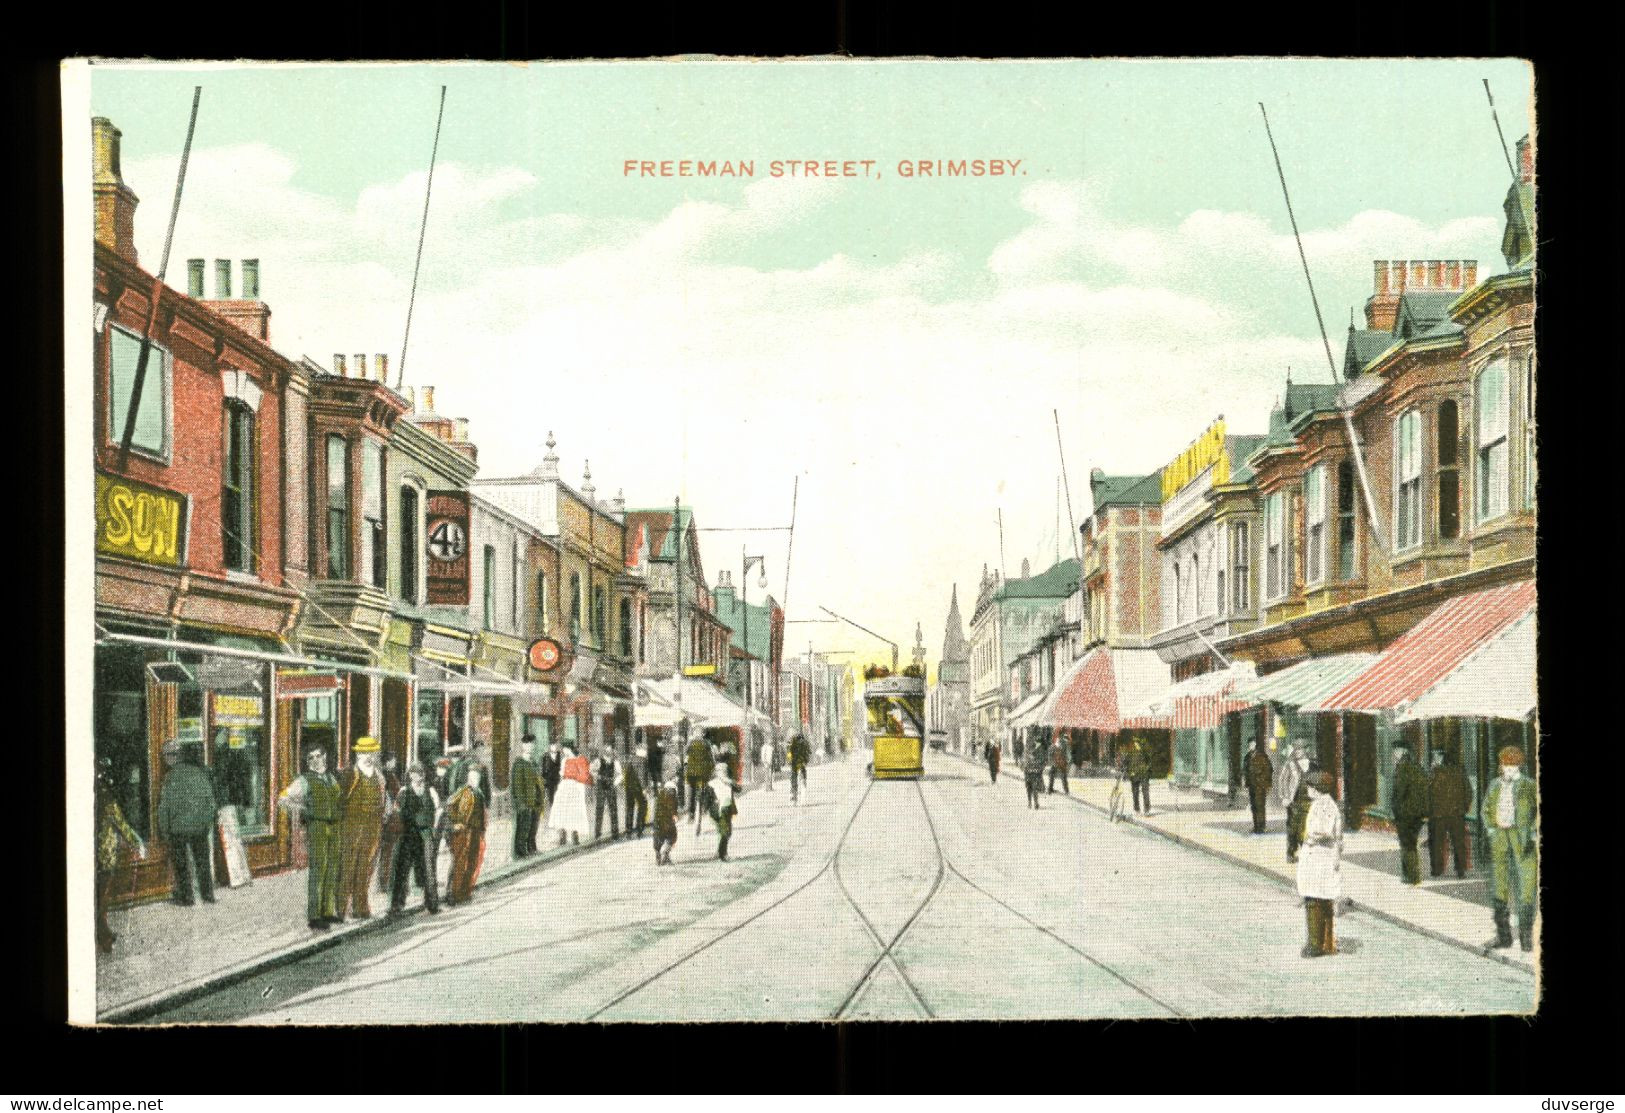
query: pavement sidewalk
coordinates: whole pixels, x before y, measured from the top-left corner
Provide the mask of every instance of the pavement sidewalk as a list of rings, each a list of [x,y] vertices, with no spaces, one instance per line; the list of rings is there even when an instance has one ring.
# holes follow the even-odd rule
[[[1479,865],[1460,881],[1449,869],[1440,879],[1426,879],[1427,859],[1423,843],[1424,882],[1418,886],[1407,885],[1400,879],[1398,842],[1392,833],[1364,830],[1346,833],[1342,865],[1345,897],[1352,907],[1517,968],[1535,970],[1535,952],[1525,953],[1516,947],[1493,951],[1484,946],[1494,933],[1487,872]],[[1254,834],[1244,792],[1235,808],[1198,790],[1179,790],[1166,780],[1151,782],[1152,808],[1149,814],[1134,815],[1128,782],[1122,783],[1124,821],[1296,888],[1296,865],[1286,860],[1284,809],[1271,798],[1266,833]],[[1045,794],[1044,804],[1065,798],[1108,815],[1115,777],[1074,775],[1070,777],[1071,796],[1064,796],[1058,780],[1054,794]],[[1020,771],[1007,763],[999,781],[1010,783],[1010,794],[1025,797]],[[954,755],[980,769],[985,777],[985,765],[962,755]]]
[[[379,891],[376,868],[370,894],[371,918],[345,921],[322,933],[311,930],[306,921],[307,870],[292,869],[258,878],[234,890],[217,877],[216,903],[182,907],[164,899],[112,910],[108,920],[118,938],[112,954],[97,954],[96,1011],[99,1022],[134,1021],[287,961],[309,955],[388,924],[389,893]],[[606,829],[605,838],[561,847],[543,825],[537,836],[538,854],[517,860],[512,856],[513,816],[504,797],[493,803],[477,887],[598,847],[614,845]],[[438,861],[439,892],[444,896],[450,865],[450,851],[443,846]],[[423,911],[422,891],[409,888],[408,913]]]

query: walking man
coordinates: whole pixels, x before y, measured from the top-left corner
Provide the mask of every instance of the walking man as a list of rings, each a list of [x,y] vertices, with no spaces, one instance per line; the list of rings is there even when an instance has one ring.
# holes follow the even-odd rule
[[[656,862],[660,865],[671,864],[671,853],[678,835],[677,817],[679,810],[677,795],[677,780],[673,778],[662,785],[656,798],[653,825],[653,837]]]
[[[551,741],[548,752],[543,756],[540,765],[540,775],[545,797],[545,810],[550,819],[554,801],[560,782],[564,760],[559,740],[555,738]]]
[[[646,741],[645,745],[646,755],[645,761],[646,783],[653,788],[658,789],[664,782],[663,766],[664,762],[664,750],[658,740],[649,736],[649,732],[645,732]]]
[[[697,737],[689,743],[686,753],[686,767],[685,774],[689,790],[689,818],[697,818],[698,814],[700,790],[712,779],[717,763],[712,754],[710,747],[703,738]]]
[[[1522,775],[1523,750],[1510,745],[1499,752],[1500,776],[1488,785],[1480,810],[1480,819],[1488,836],[1493,868],[1493,911],[1497,937],[1486,946],[1498,949],[1511,947],[1510,902],[1515,895],[1518,900],[1519,943],[1523,951],[1532,951],[1537,897],[1537,851],[1535,835],[1537,799],[1535,783]]]
[[[431,855],[435,844],[433,832],[441,811],[441,802],[434,789],[428,786],[425,766],[414,762],[408,769],[408,785],[399,791],[395,812],[400,829],[392,865],[391,914],[403,913],[409,882],[414,879],[424,892],[426,909],[432,914],[440,912],[435,864]]]
[[[990,774],[991,783],[996,784],[1002,756],[999,748],[993,741],[987,741],[984,746],[984,759],[988,767]]]
[[[594,769],[595,805],[594,839],[601,839],[604,814],[607,807],[611,819],[612,839],[620,839],[619,810],[617,796],[624,786],[625,780],[623,766],[615,757],[612,747],[606,744],[600,747],[598,760]]]
[[[396,843],[400,833],[398,818],[392,806],[382,829],[377,875],[378,888],[381,893],[390,893],[391,883]],[[398,761],[394,753],[383,757],[382,768],[387,798],[395,802],[403,788],[398,769]]]
[[[636,761],[629,761],[624,767],[624,800],[627,836],[642,838],[648,819],[648,803],[643,781]],[[647,756],[640,752],[639,757]]]
[[[806,781],[808,763],[810,756],[810,745],[804,736],[798,734],[793,737],[788,749],[790,776],[791,802],[795,804],[799,802],[798,780],[803,787]]]
[[[306,749],[306,772],[295,780],[280,794],[279,802],[291,808],[304,828],[307,844],[307,922],[312,930],[325,930],[338,921],[337,902],[340,874],[339,828],[341,801],[339,780],[327,770],[327,752],[320,745],[313,745]]]
[[[375,737],[361,737],[353,745],[353,765],[340,776],[340,834],[341,862],[337,915],[340,920],[348,916],[363,920],[371,917],[368,895],[384,824],[393,808],[379,764],[381,745]]]
[[[711,815],[716,825],[719,839],[717,855],[720,860],[728,860],[727,850],[732,831],[733,819],[737,814],[735,795],[741,786],[732,780],[728,766],[724,763],[719,762],[715,765],[713,777],[706,787],[709,791]]]
[[[1029,806],[1034,809],[1039,808],[1039,799],[1044,787],[1044,771],[1048,763],[1047,751],[1035,744],[1027,749],[1023,768],[1026,791]]]
[[[1294,742],[1282,764],[1277,785],[1280,796],[1286,808],[1287,848],[1287,861],[1296,863],[1304,824],[1311,801],[1304,783],[1311,765],[1300,745]],[[1278,723],[1280,729],[1285,730],[1284,723]]]
[[[217,810],[211,777],[198,760],[195,749],[185,748],[176,738],[164,742],[162,753],[168,771],[162,784],[155,822],[157,837],[166,844],[172,872],[172,900],[184,906],[194,905],[192,873],[195,867],[199,897],[206,903],[214,903],[212,868],[213,842]]]
[[[1059,776],[1062,782],[1064,793],[1070,795],[1068,776],[1069,755],[1066,748],[1058,736],[1052,741],[1049,751],[1048,793],[1052,794],[1056,777]]]
[[[510,784],[514,813],[513,858],[522,858],[536,852],[536,834],[545,792],[542,779],[533,760],[534,750],[534,737],[528,734],[521,737],[520,757],[513,762]]]
[[[1254,834],[1263,834],[1266,830],[1266,809],[1268,793],[1273,779],[1273,766],[1265,750],[1263,738],[1258,738],[1248,757],[1245,766],[1245,777],[1252,817],[1252,830]]]
[[[1467,851],[1465,817],[1472,809],[1472,790],[1465,773],[1458,762],[1442,753],[1435,753],[1435,766],[1428,785],[1429,813],[1429,841],[1431,876],[1439,877],[1445,868],[1445,849],[1447,842],[1452,852],[1456,876],[1462,879],[1465,875]]]
[[[1402,877],[1406,884],[1417,885],[1421,884],[1421,875],[1418,840],[1423,825],[1429,815],[1427,778],[1412,757],[1409,746],[1399,745],[1394,748],[1395,763],[1391,794],[1391,810],[1401,850]]]
[[[1150,814],[1149,782],[1151,773],[1151,765],[1150,758],[1140,738],[1136,736],[1131,742],[1125,758],[1125,774],[1130,783],[1134,810],[1138,813]]]

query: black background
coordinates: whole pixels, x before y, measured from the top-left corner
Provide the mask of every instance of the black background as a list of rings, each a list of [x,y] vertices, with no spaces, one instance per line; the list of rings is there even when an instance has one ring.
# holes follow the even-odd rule
[[[688,4],[605,7],[597,27],[563,30],[583,9],[518,3],[402,6],[337,0],[320,5],[125,5],[112,12],[74,4],[32,10],[33,31],[10,31],[39,45],[7,69],[9,236],[20,253],[8,270],[23,344],[4,370],[5,425],[23,442],[14,450],[12,566],[36,577],[16,584],[8,630],[13,721],[6,768],[11,946],[7,1019],[13,1030],[0,1092],[39,1096],[99,1093],[543,1091],[605,1089],[698,1095],[790,1091],[1089,1091],[1101,1093],[1522,1092],[1580,1097],[1620,1091],[1621,855],[1625,850],[1625,728],[1621,708],[1622,480],[1620,102],[1616,58],[1587,51],[1618,47],[1622,17],[1601,7],[1581,23],[1552,6],[1488,2],[1247,10],[1223,4],[1192,13],[1165,5],[1077,8],[1075,29],[1059,13],[1004,2],[928,15],[888,3],[697,15]],[[1539,1015],[1523,1018],[871,1025],[539,1026],[316,1030],[76,1030],[66,1026],[61,603],[61,143],[57,59],[66,56],[312,58],[530,58],[660,56],[680,53],[995,56],[1278,54],[1521,56],[1536,61],[1539,132],[1540,566],[1544,979]],[[1379,969],[1372,977],[1403,981],[1404,969]]]

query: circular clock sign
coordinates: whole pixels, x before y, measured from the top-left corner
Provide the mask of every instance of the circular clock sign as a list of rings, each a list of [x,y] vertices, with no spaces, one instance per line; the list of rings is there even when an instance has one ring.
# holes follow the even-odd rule
[[[450,563],[459,560],[465,552],[467,547],[465,532],[460,522],[447,518],[442,518],[430,522],[427,543],[428,554],[434,560]]]
[[[532,642],[527,653],[530,666],[538,672],[549,673],[558,670],[564,662],[565,656],[564,650],[558,642],[547,637]]]

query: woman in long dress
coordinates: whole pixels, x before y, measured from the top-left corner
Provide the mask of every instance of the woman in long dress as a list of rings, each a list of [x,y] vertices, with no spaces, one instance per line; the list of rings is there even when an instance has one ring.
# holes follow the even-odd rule
[[[563,763],[561,778],[548,819],[548,828],[559,832],[559,845],[565,845],[567,836],[572,843],[579,844],[581,834],[589,829],[590,821],[587,803],[587,789],[593,782],[589,761],[586,757],[575,753],[572,747],[571,754]]]
[[[1305,824],[1304,841],[1297,858],[1297,888],[1305,903],[1308,942],[1301,953],[1305,959],[1338,953],[1334,930],[1336,901],[1342,896],[1340,864],[1343,845],[1343,817],[1336,801],[1332,796],[1332,777],[1326,771],[1308,774],[1304,781],[1310,801]]]

